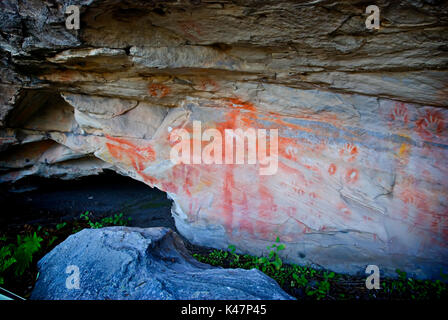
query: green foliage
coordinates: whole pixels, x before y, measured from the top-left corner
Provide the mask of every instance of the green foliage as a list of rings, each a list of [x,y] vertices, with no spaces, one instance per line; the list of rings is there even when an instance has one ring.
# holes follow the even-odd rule
[[[291,287],[297,286],[300,287],[306,287],[308,283],[308,280],[305,274],[301,273],[297,273],[295,271],[292,275],[293,281],[291,281]]]
[[[335,277],[335,272],[325,272],[321,275],[322,281],[317,281],[315,285],[311,285],[310,279],[318,275],[318,271],[308,267],[304,267],[296,265],[292,265],[285,267],[279,255],[280,251],[285,250],[286,246],[280,243],[279,237],[277,236],[275,244],[266,247],[269,251],[268,256],[264,257],[256,257],[248,255],[242,255],[236,254],[236,248],[233,244],[228,246],[229,251],[214,250],[207,255],[196,254],[192,255],[199,261],[216,266],[224,266],[248,269],[256,268],[260,270],[277,281],[283,287],[285,283],[294,288],[301,288],[305,290],[306,295],[319,300],[327,297],[331,287],[330,283]]]
[[[229,245],[228,248],[230,251],[231,256],[233,259],[230,265],[234,267],[234,266],[238,266],[240,263],[240,255],[236,254],[236,247],[233,245]]]
[[[388,279],[381,282],[382,289],[387,295],[396,297],[400,299],[423,300],[440,299],[448,294],[448,284],[440,280],[430,281],[432,280],[419,280],[411,278],[404,272],[398,269],[396,271],[398,278],[390,280]],[[441,270],[441,277],[446,281],[445,275]]]
[[[285,245],[283,244],[278,244],[280,241],[279,237],[276,238],[276,243],[270,246],[266,246],[269,251],[268,257],[262,257],[258,259],[258,268],[265,273],[269,270],[272,272],[278,271],[282,268],[283,263],[279,255],[279,252],[285,249]]]
[[[119,213],[121,214],[114,214],[114,216],[112,217],[106,217],[102,219],[101,218],[101,223],[105,225],[109,225],[124,226],[128,225],[128,224],[131,219],[130,217],[126,218],[123,217],[123,213]]]
[[[128,224],[131,219],[132,218],[127,218],[123,217],[123,213],[117,214],[111,217],[105,217],[101,219],[98,221],[92,221],[91,217],[92,215],[89,211],[85,211],[87,212],[80,214],[80,218],[86,221],[90,228],[96,229],[105,227],[106,226],[123,226],[128,225]]]
[[[219,250],[214,250],[207,255],[209,256],[202,256],[198,254],[193,254],[193,255],[196,259],[200,261],[211,265],[218,266],[224,264],[225,259],[229,256],[229,253],[225,251]]]
[[[326,300],[332,300],[337,299],[341,300],[358,299],[357,295],[364,294],[371,299],[404,299],[417,300],[440,299],[448,294],[448,284],[442,281],[416,280],[411,278],[404,272],[397,270],[398,279],[382,278],[381,282],[382,290],[377,290],[373,293],[363,288],[365,279],[359,279],[356,293],[351,292],[349,288],[344,289],[345,276],[330,271],[318,270],[308,266],[300,266],[295,264],[285,265],[277,260],[278,252],[285,249],[285,245],[279,244],[280,240],[277,237],[276,244],[267,247],[270,251],[267,257],[256,257],[244,254],[236,254],[236,248],[233,244],[228,247],[229,251],[215,250],[206,255],[198,254],[192,255],[198,260],[215,266],[250,269],[257,268],[278,282],[286,291],[303,299]],[[441,271],[441,279],[447,280],[448,276]],[[341,292],[341,288],[348,291]]]
[[[48,244],[48,246],[52,246],[53,244],[58,238],[57,236],[53,236],[49,239]]]
[[[17,234],[17,246],[14,252],[14,257],[16,260],[15,271],[15,275],[18,276],[22,275],[29,266],[32,261],[33,255],[35,253],[41,248],[40,244],[43,240],[35,231],[33,235],[27,235],[23,237]]]
[[[64,223],[60,223],[56,225],[56,230],[58,230],[58,231],[64,228],[67,224],[66,222],[62,222]]]
[[[16,234],[16,241],[5,235],[0,235],[0,286],[6,282],[10,283],[9,279],[14,279],[16,277],[21,277],[25,274],[24,279],[29,276],[24,272],[31,271],[32,264],[35,260],[35,255],[40,251],[44,251],[48,252],[60,238],[64,238],[71,230],[74,233],[81,230],[87,226],[91,228],[101,228],[105,226],[119,225],[122,226],[128,225],[131,218],[127,218],[121,213],[95,220],[90,212],[86,211],[79,216],[82,219],[71,222],[62,222],[57,224],[53,228],[38,226],[26,226],[26,232],[36,231],[26,235]],[[228,253],[226,251],[223,258],[219,254],[215,257],[212,256],[216,263],[221,263]]]
[[[3,274],[7,271],[11,269],[16,276],[21,276],[30,265],[33,260],[33,255],[40,250],[42,239],[35,231],[34,234],[25,236],[17,235],[17,244],[2,244],[2,247],[0,249],[0,284],[4,284],[4,279]],[[1,242],[5,242],[7,238],[3,237],[0,240]]]
[[[16,263],[16,259],[14,258],[11,245],[7,245],[9,246],[2,246],[0,249],[0,285],[4,285],[4,279],[2,275],[9,267],[15,263]],[[3,238],[2,241],[4,241]]]
[[[316,286],[308,289],[306,292],[308,296],[313,296],[318,300],[324,299],[325,298],[329,295],[331,286],[330,280],[336,277],[334,272],[328,272],[324,271],[322,275],[323,276],[323,280],[318,282]]]
[[[86,221],[90,220],[90,216],[89,218],[90,212],[88,211],[84,212],[86,213],[81,213],[80,218],[83,219],[88,220]]]
[[[317,282],[317,287],[310,289],[307,290],[306,293],[309,296],[314,296],[317,300],[321,300],[325,298],[328,294],[330,290],[330,283],[327,281],[319,281],[321,282]]]

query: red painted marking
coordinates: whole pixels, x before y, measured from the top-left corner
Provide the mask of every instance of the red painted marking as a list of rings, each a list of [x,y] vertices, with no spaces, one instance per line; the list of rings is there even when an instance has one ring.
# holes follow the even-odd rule
[[[183,188],[187,195],[191,197],[192,194],[190,190],[193,186],[194,183],[192,177],[193,179],[191,172],[197,168],[191,167],[193,166],[184,165],[183,167],[184,173],[184,181]]]
[[[434,135],[439,135],[443,132],[444,126],[444,121],[443,117],[441,113],[437,111],[426,111],[426,114],[416,122],[417,126],[417,132],[424,138],[432,137]]]
[[[157,181],[156,179],[144,173],[143,171],[145,168],[145,163],[150,162],[155,160],[155,152],[151,146],[143,147],[138,147],[133,144],[125,139],[106,136],[109,140],[115,142],[119,143],[119,145],[113,144],[106,141],[106,147],[108,148],[109,152],[113,158],[117,159],[122,162],[126,163],[130,163],[136,172],[138,174],[147,182],[154,185]]]
[[[161,185],[161,187],[164,191],[172,193],[177,193],[178,189],[176,185],[172,182],[162,182]]]
[[[201,36],[201,32],[199,24],[196,23],[192,21],[187,21],[183,22],[179,22],[179,25],[182,30],[183,34],[192,40],[197,41],[199,41],[199,38],[197,37]]]
[[[256,109],[254,105],[252,103],[244,101],[240,99],[236,98],[230,98],[227,100],[231,103],[227,104],[231,107],[239,109],[242,109],[254,112],[256,111]]]
[[[343,220],[348,221],[350,220],[350,217],[352,214],[351,210],[343,203],[339,203],[337,207],[339,212],[342,216]]]
[[[415,206],[417,206],[417,202],[416,199],[410,190],[403,190],[405,191],[401,192],[400,196],[399,196],[403,202],[407,204],[411,204]]]
[[[400,121],[406,123],[408,122],[408,110],[404,103],[398,102],[396,104],[395,102],[395,107],[391,114],[391,116],[392,120],[396,121]]]
[[[242,231],[250,235],[254,235],[254,229],[253,224],[250,220],[248,216],[249,212],[248,202],[246,193],[244,193],[243,196],[241,217],[238,222],[239,228]]]
[[[341,150],[340,149],[340,154],[343,158],[345,160],[350,162],[354,160],[357,156],[358,154],[358,150],[356,146],[352,144],[348,143],[347,142]]]
[[[171,91],[171,89],[165,85],[161,84],[150,84],[148,88],[150,94],[154,97],[162,98],[168,95]]]
[[[233,173],[233,166],[227,164],[225,171],[225,175],[223,183],[223,191],[222,189],[223,197],[223,203],[222,205],[224,222],[224,226],[229,234],[233,233],[232,232],[233,226],[233,201],[232,192],[236,191],[234,190],[235,183]]]
[[[172,170],[172,180],[176,182],[179,186],[183,187],[181,192],[192,198],[192,194],[191,190],[195,184],[198,180],[198,174],[200,173],[200,169],[198,167],[181,163],[182,164],[175,165]]]
[[[106,135],[106,139],[119,143],[120,147],[130,152],[135,153],[138,157],[143,159],[147,161],[154,161],[156,156],[155,157],[155,152],[151,146],[145,147],[139,147],[132,143],[122,138],[112,137],[108,135]],[[127,147],[128,148],[124,148],[123,145]]]
[[[410,188],[403,190],[400,194],[399,192],[398,196],[405,204],[412,205],[417,208],[422,210],[423,211],[428,212],[429,210],[428,206],[426,202],[426,197],[424,193],[416,189],[412,186],[410,186]]]
[[[359,173],[357,169],[349,169],[346,174],[345,179],[347,183],[353,183],[357,182],[357,181],[359,177]]]
[[[332,163],[332,165],[331,163],[328,169],[328,173],[331,175],[334,175],[335,174],[337,170],[336,165]]]
[[[285,211],[286,211],[286,214],[290,217],[295,217],[295,216],[297,212],[297,208],[295,207],[293,207],[289,206],[291,207],[287,207]]]
[[[258,220],[256,220],[255,226],[256,232],[261,239],[271,240],[271,241],[275,240],[274,237],[273,231],[271,225],[262,221]]]
[[[204,79],[200,81],[200,86],[199,86],[201,90],[206,91],[217,91],[219,88],[218,84],[213,80],[211,79]]]
[[[264,220],[270,220],[274,217],[273,215],[276,210],[277,210],[277,206],[275,203],[274,198],[270,190],[266,186],[268,182],[264,182],[264,180],[266,180],[265,176],[260,177],[260,182],[258,190],[260,199],[259,213],[259,217],[263,219]]]
[[[304,167],[311,171],[315,172],[320,173],[320,171],[318,167],[317,166],[302,164]]]

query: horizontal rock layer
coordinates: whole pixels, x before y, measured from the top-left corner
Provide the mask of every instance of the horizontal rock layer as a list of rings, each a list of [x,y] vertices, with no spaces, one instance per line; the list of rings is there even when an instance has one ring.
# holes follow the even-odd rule
[[[448,131],[447,4],[437,1],[380,1],[381,30],[366,30],[365,2],[361,1],[151,1],[70,1],[81,6],[81,30],[65,30],[64,1],[41,2],[8,0],[1,3],[1,65],[0,150],[1,182],[15,181],[27,175],[55,176],[68,179],[112,169],[165,191],[175,202],[173,213],[179,231],[194,243],[222,248],[232,243],[243,252],[263,254],[267,245],[278,237],[287,245],[282,258],[288,261],[314,264],[349,273],[363,272],[367,264],[377,264],[385,273],[393,273],[397,267],[419,277],[435,277],[447,264],[448,223],[447,162]],[[170,133],[178,127],[191,131],[194,120],[201,121],[202,129],[279,129],[278,170],[274,176],[259,175],[259,165],[174,165],[170,160]]]

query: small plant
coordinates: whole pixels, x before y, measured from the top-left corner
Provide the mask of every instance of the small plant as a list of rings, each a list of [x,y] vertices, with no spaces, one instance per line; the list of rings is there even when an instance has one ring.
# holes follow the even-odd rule
[[[278,236],[276,239],[276,243],[271,246],[267,246],[267,250],[271,250],[268,255],[268,257],[263,257],[259,258],[258,263],[262,271],[265,272],[270,268],[273,272],[280,270],[283,264],[281,259],[278,253],[282,250],[286,249],[284,244],[276,244],[280,242],[280,240]]]
[[[60,223],[56,225],[56,230],[58,230],[58,231],[64,228],[67,224],[66,222],[62,222],[64,223]]]
[[[112,217],[106,217],[101,219],[101,223],[105,225],[110,225],[123,226],[128,225],[128,224],[131,219],[130,217],[128,218],[124,218],[122,213],[118,214],[114,214],[114,216]]]
[[[312,296],[319,300],[326,298],[329,294],[331,285],[330,280],[335,278],[335,273],[333,272],[326,272],[326,271],[322,273],[323,280],[317,282],[315,286],[310,286],[306,287],[306,293],[308,296]],[[315,274],[316,270],[313,270],[313,274]]]
[[[34,232],[34,234],[25,236],[17,235],[17,244],[10,243],[12,244],[3,245],[0,249],[0,284],[4,283],[3,273],[12,268],[16,276],[21,276],[30,265],[33,259],[33,255],[39,250],[41,246],[40,244],[43,239]],[[6,238],[2,238],[1,241],[6,241]]]
[[[228,252],[220,250],[213,250],[213,251],[209,253],[208,257],[206,257],[201,260],[200,261],[216,266],[223,264],[225,260],[228,256]],[[198,258],[199,255],[193,255],[197,258]]]
[[[293,288],[296,284],[299,288],[303,287],[306,287],[308,283],[308,279],[307,279],[305,274],[294,273],[293,272],[292,277],[295,280],[293,281],[292,281],[291,285]]]
[[[441,273],[441,278],[445,281],[418,280],[410,278],[405,272],[397,270],[398,279],[384,278],[381,282],[381,289],[371,293],[364,289],[364,279],[351,278],[331,271],[317,270],[310,266],[302,266],[291,264],[275,263],[279,251],[284,250],[284,245],[278,243],[281,241],[277,237],[275,245],[266,247],[271,250],[268,257],[257,257],[246,254],[242,255],[236,254],[236,248],[233,244],[228,247],[229,251],[214,250],[207,254],[194,254],[193,256],[199,261],[216,266],[247,269],[258,268],[276,281],[284,289],[289,293],[301,299],[324,300],[348,300],[364,298],[371,299],[399,299],[418,300],[441,299],[446,298],[448,291],[448,286],[446,282],[448,275]]]
[[[238,256],[235,254],[236,248],[234,245],[229,245],[228,248],[230,251],[230,253],[234,256]]]
[[[305,293],[309,296],[313,296],[318,300],[320,300],[326,297],[329,291],[330,286],[328,282],[324,281],[319,281],[321,282],[318,282],[317,288],[313,289],[308,289]]]
[[[48,244],[48,245],[50,248],[53,244],[58,238],[57,236],[53,236],[49,239]]]
[[[16,260],[13,256],[12,249],[11,251],[11,246],[2,246],[0,249],[0,285],[4,285],[4,279],[2,275],[8,268],[16,262]]]
[[[87,212],[81,214],[80,217],[80,218],[85,220],[91,229],[92,228],[98,228],[103,227],[98,224],[100,223],[95,223],[90,219],[91,213],[89,211],[85,211]]]
[[[106,226],[117,225],[124,226],[128,224],[131,219],[132,218],[124,218],[122,213],[118,214],[113,215],[115,216],[109,217],[105,217],[103,218],[99,221],[92,221],[90,217],[92,215],[89,211],[85,211],[87,212],[80,214],[80,218],[86,221],[90,228],[96,229],[105,227]]]
[[[29,266],[32,261],[33,255],[35,253],[41,248],[40,244],[43,240],[35,231],[33,235],[29,235],[22,237],[19,235],[17,235],[17,246],[14,252],[14,258],[16,259],[15,270],[15,274],[18,276],[22,275]]]
[[[240,256],[234,252],[236,252],[236,247],[233,245],[229,245],[228,248],[230,251],[230,253],[233,258],[233,261],[229,264],[233,267],[239,267],[240,260]]]

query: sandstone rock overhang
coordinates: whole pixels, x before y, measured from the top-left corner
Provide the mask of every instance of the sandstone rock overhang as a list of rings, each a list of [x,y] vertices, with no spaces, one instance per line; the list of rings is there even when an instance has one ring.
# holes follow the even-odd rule
[[[167,192],[174,201],[173,214],[178,230],[193,243],[223,248],[232,243],[241,251],[260,255],[277,236],[287,245],[283,257],[287,261],[313,264],[348,273],[363,272],[367,264],[377,264],[386,275],[399,268],[417,277],[436,277],[448,267],[448,193],[447,66],[448,8],[445,2],[416,0],[380,2],[382,22],[380,30],[366,30],[364,22],[365,1],[245,1],[193,2],[86,0],[69,2],[81,7],[81,30],[66,30],[64,25],[66,2],[59,0],[47,2],[5,0],[0,3],[1,56],[0,147],[1,182],[15,181],[27,175],[53,176],[70,179],[111,169]],[[173,165],[169,156],[171,147],[169,133],[178,127],[192,130],[192,121],[201,121],[204,127],[218,130],[255,128],[279,130],[279,161],[277,175],[260,176],[255,165]]]

